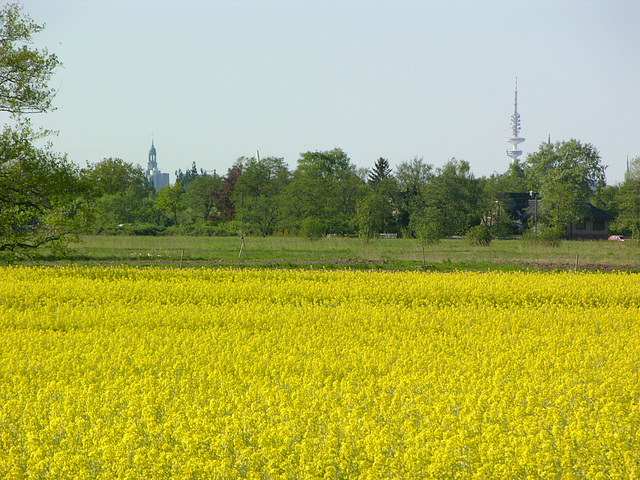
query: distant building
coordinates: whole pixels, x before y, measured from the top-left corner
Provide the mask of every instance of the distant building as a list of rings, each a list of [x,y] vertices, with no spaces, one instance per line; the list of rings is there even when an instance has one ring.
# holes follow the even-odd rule
[[[567,234],[570,239],[607,239],[609,235],[609,227],[614,218],[604,211],[588,203],[585,213],[582,220],[577,223],[573,223],[567,226]]]
[[[517,77],[516,79],[515,96],[514,113],[511,117],[511,137],[506,138],[506,142],[510,143],[512,147],[506,151],[507,155],[512,159],[512,163],[518,162],[518,157],[522,155],[522,151],[518,147],[519,144],[525,141],[525,139],[519,136],[520,130],[521,129],[520,122],[520,115],[517,109]]]
[[[543,200],[538,194],[533,192],[525,193],[507,193],[502,200],[506,211],[518,226],[519,230],[524,231],[535,226],[542,217],[542,211],[541,207]],[[589,203],[586,202],[583,217],[579,222],[570,224],[566,226],[567,238],[572,239],[606,239],[609,234],[609,228],[610,224],[614,219],[611,215]]]
[[[154,141],[152,139],[152,145],[149,153],[147,169],[145,173],[150,182],[151,182],[156,190],[159,190],[164,187],[169,185],[169,173],[162,173],[157,167],[157,153],[154,145]]]
[[[505,211],[514,221],[520,231],[526,231],[531,225],[535,225],[541,216],[540,197],[537,193],[531,192],[526,193],[522,192],[515,192],[511,193],[506,193],[502,199]]]

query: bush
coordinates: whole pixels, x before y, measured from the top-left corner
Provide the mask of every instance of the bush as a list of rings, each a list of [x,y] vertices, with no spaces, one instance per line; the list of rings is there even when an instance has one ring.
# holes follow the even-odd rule
[[[495,237],[493,229],[489,226],[485,224],[481,224],[470,228],[467,232],[465,238],[469,240],[472,245],[479,246],[488,246]]]
[[[435,222],[428,221],[420,224],[416,229],[416,235],[417,237],[423,245],[434,244],[439,243],[442,238],[442,234],[440,229]]]
[[[312,217],[308,217],[303,219],[300,226],[300,234],[308,239],[317,239],[323,236],[324,232],[324,223],[319,219]]]
[[[528,229],[523,235],[523,240],[530,245],[538,245],[555,247],[559,246],[561,242],[566,236],[566,231],[564,227],[539,225],[534,228]]]

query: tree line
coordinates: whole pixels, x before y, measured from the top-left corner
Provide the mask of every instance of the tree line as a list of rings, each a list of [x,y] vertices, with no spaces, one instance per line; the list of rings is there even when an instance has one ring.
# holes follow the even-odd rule
[[[111,158],[89,166],[81,173],[92,189],[97,209],[93,229],[96,233],[110,233],[129,225],[142,234],[145,225],[149,234],[167,230],[178,233],[272,235],[299,235],[312,238],[328,235],[355,235],[368,239],[380,233],[394,233],[400,236],[436,239],[451,236],[464,236],[472,227],[485,226],[495,235],[516,235],[521,227],[509,207],[506,194],[512,192],[531,192],[542,199],[538,227],[557,230],[562,235],[567,224],[578,222],[585,217],[589,202],[617,218],[613,228],[619,232],[637,236],[639,228],[633,209],[640,199],[634,192],[640,190],[640,159],[635,159],[623,184],[610,186],[605,182],[605,169],[595,146],[573,140],[543,144],[523,162],[511,163],[504,173],[483,177],[474,176],[467,161],[451,159],[438,168],[418,157],[399,163],[393,170],[386,158],[378,158],[369,169],[356,167],[342,149],[302,152],[293,169],[280,157],[239,157],[224,175],[206,173],[194,163],[188,169],[176,171],[176,183],[156,192],[148,182],[141,167]]]
[[[31,47],[31,38],[43,28],[23,13],[19,4],[7,4],[0,11],[0,111],[8,112],[15,123],[5,126],[0,136],[0,251],[25,252],[45,244],[63,252],[68,240],[79,233],[186,233],[212,235],[299,235],[312,238],[328,235],[357,235],[367,240],[383,232],[430,241],[449,236],[461,236],[480,230],[491,236],[518,233],[518,226],[504,201],[508,192],[534,192],[542,198],[539,227],[561,233],[567,224],[582,219],[588,202],[598,206],[616,218],[613,229],[637,238],[640,232],[640,158],[634,159],[622,185],[606,185],[605,170],[599,152],[593,145],[574,140],[543,144],[522,162],[511,163],[505,172],[487,177],[474,176],[467,161],[451,159],[438,168],[418,157],[398,163],[393,170],[386,158],[373,159],[370,168],[358,168],[342,149],[302,152],[292,168],[280,157],[239,157],[223,175],[206,173],[195,164],[176,172],[176,183],[156,191],[140,166],[113,157],[80,167],[52,150],[51,145],[37,146],[50,132],[33,129],[29,115],[51,111],[55,91],[47,86],[59,62],[55,55]]]

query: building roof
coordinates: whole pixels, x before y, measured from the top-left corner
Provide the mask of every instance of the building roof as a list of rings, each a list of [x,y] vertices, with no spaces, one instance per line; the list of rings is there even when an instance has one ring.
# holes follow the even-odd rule
[[[588,202],[587,206],[589,210],[587,214],[584,219],[586,220],[607,221],[613,222],[614,218],[606,212],[597,207],[594,206]]]
[[[538,212],[536,213],[540,214],[540,205],[544,202],[539,195],[533,192],[515,192],[505,194],[505,203],[511,214],[514,219],[528,219],[534,217],[537,206]],[[609,221],[610,223],[614,218],[603,210],[587,202],[587,212],[583,220]]]
[[[532,206],[539,197],[536,193],[530,192],[513,192],[505,194],[505,206],[514,219],[525,219],[530,216],[529,211],[532,207]]]

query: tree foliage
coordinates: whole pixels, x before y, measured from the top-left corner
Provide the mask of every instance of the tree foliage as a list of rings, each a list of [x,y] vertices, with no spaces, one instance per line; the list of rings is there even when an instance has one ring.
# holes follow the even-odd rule
[[[87,179],[98,195],[111,195],[123,193],[129,190],[132,190],[141,196],[147,195],[149,190],[148,183],[144,171],[141,166],[126,162],[118,158],[106,158],[101,161],[90,165],[86,168],[85,173]]]
[[[243,159],[244,169],[235,186],[233,198],[236,211],[249,226],[262,236],[270,236],[283,218],[283,195],[289,181],[290,175],[287,165],[282,158],[272,157],[266,157],[259,160],[253,158]]]
[[[52,101],[56,91],[47,85],[56,68],[60,63],[56,55],[50,54],[45,48],[38,50],[30,47],[33,35],[41,31],[44,27],[35,23],[28,15],[23,14],[21,6],[17,3],[8,3],[0,11],[0,111],[10,112],[17,115],[46,112],[52,108]]]
[[[376,234],[389,231],[387,227],[391,222],[392,216],[392,207],[388,198],[384,195],[372,189],[358,199],[355,219],[358,225],[358,232],[359,236],[367,241]]]
[[[214,218],[216,211],[216,206],[214,197],[214,193],[219,187],[221,183],[221,178],[217,175],[213,175],[203,174],[191,180],[185,192],[185,202],[186,206],[190,211],[193,219],[199,221],[206,222]]]
[[[491,226],[485,224],[481,224],[472,227],[467,230],[465,237],[472,245],[477,246],[488,246],[495,237],[494,231]]]
[[[153,218],[152,211],[148,200],[151,194],[151,187],[141,167],[124,161],[118,158],[106,158],[101,161],[93,164],[89,164],[83,172],[86,181],[90,184],[93,195],[96,199],[96,218],[94,230],[108,229],[118,225],[139,222],[148,222]]]
[[[421,202],[420,200],[423,189],[430,181],[433,177],[433,166],[424,162],[423,158],[419,157],[415,157],[411,160],[402,162],[397,166],[395,176],[397,183],[396,201],[398,210],[397,215],[397,221],[399,228],[407,230],[410,226],[412,213]]]
[[[35,145],[50,133],[44,131],[34,132],[26,115],[50,111],[55,91],[47,85],[59,62],[56,56],[48,54],[46,49],[37,50],[30,47],[32,35],[41,31],[43,27],[33,22],[16,2],[5,5],[0,11],[0,111],[11,113],[15,122],[14,126],[5,125],[0,138],[0,251],[23,253],[48,244],[57,251],[63,251],[67,244],[67,238],[75,235],[88,225],[93,215],[87,197],[87,185],[81,178],[79,169],[68,161],[66,156],[54,153],[50,144],[40,147]]]
[[[196,164],[196,162],[192,162],[191,167],[183,172],[180,168],[175,172],[176,178],[176,182],[181,182],[185,191],[188,189],[190,183],[199,177],[204,175],[202,168],[199,174]]]
[[[640,156],[638,156],[629,161],[628,162],[628,169],[625,175],[625,181],[630,180],[640,180]]]
[[[216,219],[224,221],[232,220],[235,216],[235,208],[232,200],[236,183],[242,174],[243,165],[240,159],[230,167],[225,175],[221,179],[219,183],[212,193],[213,200],[216,208]]]
[[[437,169],[434,177],[423,188],[419,199],[414,202],[412,214],[428,223],[435,223],[443,236],[464,235],[467,229],[472,226],[480,223],[481,213],[478,207],[481,196],[481,188],[480,184],[470,171],[469,163],[463,160],[450,159],[443,167]]]
[[[380,157],[376,162],[374,166],[370,172],[368,178],[368,183],[371,185],[376,185],[383,181],[391,177],[392,170],[387,159]]]
[[[633,238],[640,240],[640,176],[628,175],[619,190],[617,200],[620,213],[616,221],[616,226],[631,234]]]
[[[308,218],[313,218],[314,229],[321,223],[324,233],[334,233],[338,234],[351,233],[357,228],[352,224],[355,216],[358,196],[361,192],[359,188],[363,183],[346,153],[337,148],[330,151],[302,153],[292,179],[285,194],[284,207],[287,219],[287,227],[294,231],[299,231],[303,221]]]
[[[395,218],[396,214],[397,184],[396,180],[392,175],[388,160],[380,156],[368,176],[367,187],[359,197],[357,202],[356,217],[359,235],[368,241],[372,236],[378,233],[392,233],[397,232]]]
[[[181,200],[184,194],[183,186],[181,182],[178,182],[173,185],[167,186],[161,189],[157,196],[154,207],[158,210],[163,211],[170,216],[175,226],[178,225],[178,213],[184,210],[185,206]]]
[[[528,156],[525,163],[526,169],[525,173],[533,190],[541,194],[542,200],[542,210],[551,225],[564,226],[570,223],[579,221],[584,215],[587,203],[594,195],[595,190],[603,187],[605,183],[605,168],[602,164],[599,153],[595,147],[590,144],[583,144],[577,140],[573,139],[568,141],[551,144],[542,144],[538,151]]]
[[[33,142],[38,137],[25,122],[14,128],[6,127],[0,136],[0,251],[23,252],[48,244],[59,251],[65,250],[67,236],[74,236],[84,229],[92,220],[91,203],[87,200],[88,184],[82,180],[78,168],[66,160],[66,156],[59,155],[51,151],[50,146],[38,149]]]

